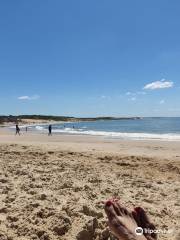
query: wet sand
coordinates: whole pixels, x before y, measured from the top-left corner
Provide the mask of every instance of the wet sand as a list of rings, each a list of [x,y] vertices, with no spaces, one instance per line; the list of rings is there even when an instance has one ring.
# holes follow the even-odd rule
[[[101,137],[73,136],[57,136],[48,137],[42,134],[24,133],[21,137],[16,137],[5,130],[0,130],[0,137],[0,231],[0,239],[26,240],[37,239],[46,240],[50,239],[75,240],[99,240],[117,239],[111,235],[106,224],[106,218],[101,201],[113,196],[120,197],[121,201],[129,207],[138,206],[144,207],[148,211],[152,221],[156,223],[158,229],[165,230],[173,230],[172,233],[158,235],[161,240],[173,240],[179,231],[180,219],[180,142],[136,141],[124,141],[109,139],[105,139]]]

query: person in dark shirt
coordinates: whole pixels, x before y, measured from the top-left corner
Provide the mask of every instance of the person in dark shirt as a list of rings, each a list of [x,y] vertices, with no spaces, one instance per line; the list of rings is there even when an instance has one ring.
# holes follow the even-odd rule
[[[51,136],[52,134],[52,125],[49,125],[48,130],[49,131],[48,136]]]
[[[17,123],[16,126],[16,131],[15,135],[20,135],[20,129]]]

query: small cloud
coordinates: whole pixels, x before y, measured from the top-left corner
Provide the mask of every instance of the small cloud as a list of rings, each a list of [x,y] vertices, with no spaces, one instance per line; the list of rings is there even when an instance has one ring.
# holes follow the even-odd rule
[[[17,98],[20,100],[29,100],[29,96],[21,96]]]
[[[110,98],[112,97],[103,95],[99,97],[102,99],[112,99]]]
[[[107,97],[104,95],[102,95],[101,98],[104,99]]]
[[[133,97],[128,100],[132,101],[136,101],[136,97]]]
[[[154,90],[158,89],[171,88],[175,85],[174,84],[172,81],[166,81],[165,79],[161,79],[163,80],[153,82],[146,85],[145,85],[143,89],[147,89]]]
[[[25,95],[26,96],[22,96],[18,97],[18,100],[36,100],[40,98],[40,96],[38,95],[29,96]]]
[[[166,101],[162,99],[160,102],[160,104],[164,104],[165,102]]]
[[[146,95],[146,92],[144,91],[138,91],[136,92],[126,92],[126,95],[129,96],[133,96],[142,95]]]

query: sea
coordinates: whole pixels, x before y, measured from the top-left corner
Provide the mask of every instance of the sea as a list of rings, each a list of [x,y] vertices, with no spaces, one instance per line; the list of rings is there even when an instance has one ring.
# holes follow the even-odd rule
[[[146,117],[146,118],[139,119],[111,120],[84,121],[80,122],[69,122],[54,124],[52,126],[52,132],[55,134],[85,135],[100,136],[107,138],[129,139],[134,140],[163,140],[176,141],[180,141],[180,117],[159,117],[150,118]],[[35,125],[33,126],[28,126],[28,131],[30,130],[35,131],[40,133],[44,133],[48,132],[48,125]]]

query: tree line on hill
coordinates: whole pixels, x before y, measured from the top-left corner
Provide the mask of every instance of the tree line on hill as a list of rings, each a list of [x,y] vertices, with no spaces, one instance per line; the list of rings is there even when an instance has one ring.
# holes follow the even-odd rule
[[[85,118],[79,118],[66,116],[62,116],[44,115],[21,115],[13,116],[15,115],[3,116],[4,115],[0,116],[0,124],[2,124],[6,122],[8,123],[15,122],[20,122],[26,119],[37,120],[55,121],[65,121],[63,122],[72,121],[89,121],[106,120],[126,120],[141,119],[138,117],[119,117],[121,118],[113,117],[103,117]]]

